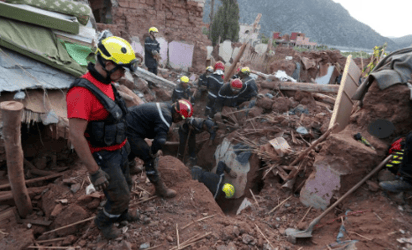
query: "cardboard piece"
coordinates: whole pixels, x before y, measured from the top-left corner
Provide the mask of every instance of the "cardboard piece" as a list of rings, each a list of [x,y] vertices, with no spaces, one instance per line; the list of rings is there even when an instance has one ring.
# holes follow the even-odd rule
[[[342,131],[346,126],[349,122],[350,116],[352,111],[352,107],[354,102],[351,98],[354,94],[359,86],[359,80],[361,75],[361,71],[353,60],[351,54],[347,59],[341,82],[335,104],[333,113],[330,121],[329,128],[331,128],[335,123],[339,123],[339,126],[332,132],[335,133]]]

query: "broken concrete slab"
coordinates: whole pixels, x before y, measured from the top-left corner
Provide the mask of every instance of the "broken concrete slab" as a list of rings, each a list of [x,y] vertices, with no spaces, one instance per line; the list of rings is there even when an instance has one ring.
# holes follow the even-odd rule
[[[213,50],[213,46],[208,46],[206,47],[207,51],[207,60],[211,60],[210,59],[212,55]]]
[[[318,77],[315,80],[316,83],[321,84],[332,84],[334,83],[336,79],[339,74],[336,69],[335,66],[329,66],[325,75]]]
[[[192,65],[194,49],[194,45],[182,42],[172,41],[174,42],[169,43],[169,62],[170,66],[174,69],[181,69],[188,72],[188,68],[193,66]]]
[[[233,50],[232,46],[232,42],[229,40],[225,40],[224,42],[220,44],[219,49],[219,56],[222,57],[225,62],[228,63],[232,57]]]
[[[352,111],[352,107],[355,101],[351,99],[357,89],[359,85],[359,80],[361,75],[361,71],[353,60],[350,54],[347,59],[344,71],[336,100],[334,107],[332,116],[329,125],[330,129],[335,123],[339,123],[339,126],[332,132],[336,133],[343,130],[350,121],[350,116]]]
[[[166,65],[168,61],[168,52],[169,44],[165,38],[161,37],[155,39],[160,43],[160,54],[161,58],[159,62],[162,65]]]
[[[266,53],[268,46],[268,44],[264,44],[262,43],[255,46],[255,51],[260,54],[262,54]]]
[[[239,198],[244,195],[247,183],[247,176],[251,168],[249,161],[249,158],[251,153],[246,151],[236,151],[235,146],[238,146],[238,144],[234,145],[229,140],[225,138],[221,144],[217,148],[215,152],[216,165],[212,170],[212,172],[216,172],[216,168],[219,161],[223,161],[229,168],[237,174],[237,178],[234,179],[227,175],[225,176],[225,180],[235,186],[235,193],[233,198]]]

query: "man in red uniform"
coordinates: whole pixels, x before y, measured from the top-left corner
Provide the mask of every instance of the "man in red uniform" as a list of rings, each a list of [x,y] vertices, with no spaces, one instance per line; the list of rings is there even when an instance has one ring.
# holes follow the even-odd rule
[[[111,36],[100,41],[96,53],[96,64],[89,63],[87,73],[73,82],[66,96],[69,123],[70,139],[79,157],[87,168],[91,181],[97,190],[103,190],[107,200],[103,210],[100,210],[95,219],[95,223],[105,238],[112,239],[117,237],[121,232],[113,227],[113,223],[123,221],[133,221],[138,219],[137,211],[127,211],[130,198],[131,182],[128,164],[128,155],[130,147],[126,139],[126,124],[125,117],[127,109],[123,101],[111,83],[120,79],[124,74],[126,69],[133,71],[136,69],[137,61],[131,45],[125,40],[119,37]]]

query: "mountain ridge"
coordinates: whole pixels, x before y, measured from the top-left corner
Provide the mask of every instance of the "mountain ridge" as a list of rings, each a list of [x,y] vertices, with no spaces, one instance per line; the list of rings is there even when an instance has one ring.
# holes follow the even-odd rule
[[[262,13],[262,17],[260,21],[261,29],[261,33],[267,36],[271,36],[272,32],[276,31],[282,34],[289,34],[292,32],[302,32],[313,41],[322,44],[370,49],[376,46],[383,45],[386,41],[388,44],[388,50],[395,50],[403,47],[403,43],[396,43],[392,40],[379,34],[367,25],[353,18],[350,14],[342,5],[331,0],[290,0],[286,1],[278,0],[254,0],[252,5],[250,0],[237,0],[239,4],[240,14],[240,23],[245,23],[252,24],[258,13]],[[204,11],[203,21],[209,23],[210,4],[210,0],[206,0]],[[215,9],[216,11],[221,1],[215,0]]]

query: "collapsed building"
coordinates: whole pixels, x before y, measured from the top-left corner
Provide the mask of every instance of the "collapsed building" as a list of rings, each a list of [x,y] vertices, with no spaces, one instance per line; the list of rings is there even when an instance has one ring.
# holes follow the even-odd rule
[[[30,23],[33,19],[15,20],[0,11],[0,23],[7,23],[12,31],[18,26],[24,30],[13,33],[0,30],[0,72],[1,101],[16,100],[24,104],[22,134],[26,183],[34,212],[23,219],[16,208],[4,163],[0,171],[0,245],[6,249],[67,248],[100,249],[307,249],[355,247],[359,249],[382,249],[407,247],[412,229],[408,222],[411,209],[409,200],[402,196],[388,198],[378,191],[377,182],[383,178],[393,178],[387,171],[372,179],[332,212],[315,227],[316,237],[300,240],[293,245],[285,235],[288,228],[306,229],[311,221],[357,183],[384,158],[388,146],[394,138],[406,134],[411,124],[408,86],[400,84],[382,90],[376,81],[371,84],[363,99],[362,108],[351,98],[358,89],[362,75],[361,69],[369,61],[344,57],[338,51],[298,52],[282,46],[258,49],[242,44],[225,41],[213,48],[201,31],[203,1],[91,1],[90,7],[97,24],[91,18],[84,26],[68,25],[59,26],[59,22],[68,22],[66,17],[58,17],[53,13],[47,24],[53,26],[42,29],[41,23]],[[85,72],[84,64],[96,42],[97,31],[108,29],[115,35],[121,36],[131,41],[135,50],[142,54],[143,36],[151,25],[165,31],[161,43],[162,65],[159,78],[140,70],[136,76],[126,75],[118,87],[129,106],[148,101],[169,101],[174,82],[183,71],[188,71],[194,82],[208,62],[223,60],[228,70],[233,63],[250,67],[258,85],[260,97],[254,107],[236,110],[225,108],[221,114],[227,119],[212,145],[207,144],[208,134],[199,135],[197,145],[198,165],[213,171],[217,161],[223,161],[238,173],[238,178],[229,180],[237,187],[233,200],[215,200],[207,188],[191,178],[188,168],[175,157],[178,143],[176,127],[171,130],[159,167],[166,184],[179,192],[176,198],[167,201],[151,195],[154,187],[148,184],[144,173],[133,177],[133,197],[129,206],[140,208],[140,221],[122,227],[123,234],[120,238],[109,242],[102,239],[92,222],[93,216],[105,203],[102,192],[92,192],[85,168],[76,158],[68,143],[65,94],[74,78]],[[389,120],[396,129],[388,137],[380,138],[373,135],[368,128],[377,119]],[[19,33],[28,34],[32,29],[36,33],[26,37],[50,36],[49,44],[45,40],[28,42],[17,39]],[[195,106],[195,116],[203,116],[206,100],[204,95]],[[374,149],[353,138],[359,132],[373,145]],[[55,43],[55,54],[35,53],[51,47]],[[157,81],[159,88],[148,89],[146,80]],[[71,53],[80,49],[84,52],[77,57]],[[55,37],[62,39],[64,44],[52,42]],[[7,160],[2,147],[2,162]],[[400,81],[406,83],[410,77],[403,77]],[[18,6],[5,4],[12,10]]]

